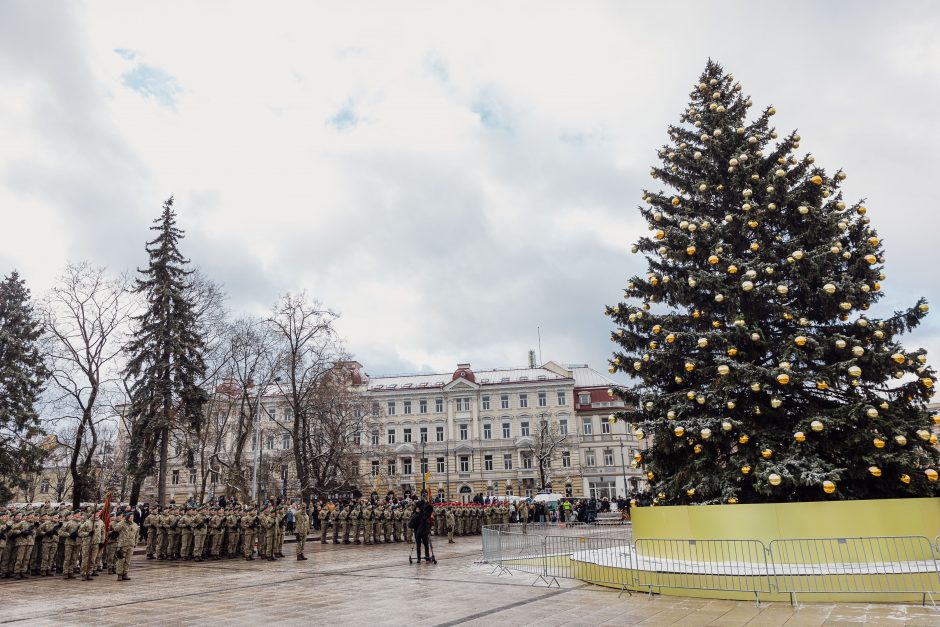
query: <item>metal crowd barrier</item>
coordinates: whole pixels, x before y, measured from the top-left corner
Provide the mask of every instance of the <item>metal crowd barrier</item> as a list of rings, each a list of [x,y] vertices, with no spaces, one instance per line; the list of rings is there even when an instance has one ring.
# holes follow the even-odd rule
[[[624,528],[619,535],[588,525],[550,529],[528,525],[525,534],[516,524],[486,526],[483,530],[483,563],[495,564],[494,572],[511,575],[514,570],[536,575],[534,583],[559,586],[560,577],[620,588],[621,593],[637,589],[651,594],[663,588],[723,591],[752,594],[759,606],[762,593],[788,594],[792,604],[797,604],[797,594],[920,594],[924,605],[928,599],[936,609],[934,595],[940,593],[940,535],[932,542],[921,536],[791,539],[774,540],[768,546],[757,540],[703,540],[641,539],[633,542]]]

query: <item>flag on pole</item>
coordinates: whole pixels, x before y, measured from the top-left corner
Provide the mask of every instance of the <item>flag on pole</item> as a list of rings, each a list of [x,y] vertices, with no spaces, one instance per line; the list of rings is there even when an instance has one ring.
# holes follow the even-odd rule
[[[104,545],[108,545],[108,539],[110,523],[111,497],[112,495],[110,490],[106,494],[104,502],[101,509],[98,514],[98,517],[104,522]]]

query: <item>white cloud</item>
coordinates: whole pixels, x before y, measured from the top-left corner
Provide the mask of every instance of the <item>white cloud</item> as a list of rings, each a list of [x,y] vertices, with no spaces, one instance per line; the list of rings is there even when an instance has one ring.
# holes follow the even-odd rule
[[[939,130],[934,121],[940,63],[936,38],[940,10],[925,2],[893,6],[845,1],[824,4],[686,3],[323,3],[90,3],[73,13],[26,3],[0,5],[0,137],[1,264],[20,267],[39,291],[71,256],[131,269],[142,263],[147,227],[167,195],[176,195],[188,255],[227,285],[234,307],[263,312],[282,290],[306,289],[343,314],[341,328],[369,372],[451,368],[460,359],[484,366],[523,364],[542,326],[544,357],[590,363],[601,368],[611,349],[602,306],[617,299],[628,275],[642,268],[626,251],[643,226],[635,209],[653,157],[709,54],[735,73],[758,104],[775,103],[781,130],[799,126],[804,146],[830,167],[846,166],[848,195],[866,198],[888,250],[887,310],[925,294],[940,306],[928,254],[939,222],[930,206]],[[940,348],[933,322],[909,341]],[[134,82],[126,77],[138,67],[151,80]]]

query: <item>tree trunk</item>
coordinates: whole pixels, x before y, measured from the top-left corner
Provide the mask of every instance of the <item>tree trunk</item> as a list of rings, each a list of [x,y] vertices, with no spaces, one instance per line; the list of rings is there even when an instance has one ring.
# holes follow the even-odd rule
[[[135,477],[133,481],[129,498],[129,502],[131,507],[136,507],[137,503],[138,505],[139,496],[143,480]]]
[[[158,481],[158,487],[157,502],[160,507],[165,506],[166,492],[166,477],[168,465],[168,451],[169,431],[168,427],[164,426],[160,435],[160,461]]]

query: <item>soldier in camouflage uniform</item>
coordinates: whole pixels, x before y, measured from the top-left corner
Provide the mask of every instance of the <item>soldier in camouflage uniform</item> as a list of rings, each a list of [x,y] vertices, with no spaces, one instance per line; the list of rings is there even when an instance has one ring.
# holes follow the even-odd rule
[[[294,512],[295,526],[294,526],[297,543],[297,560],[306,560],[304,553],[307,533],[308,535],[310,528],[310,519],[307,513],[305,505],[301,504]]]
[[[134,548],[137,544],[139,533],[139,527],[133,520],[133,512],[129,511],[125,513],[123,522],[117,542],[118,546],[116,553],[116,573],[119,581],[125,581],[130,579],[127,574]]]
[[[143,524],[147,531],[147,541],[146,550],[147,560],[154,560],[158,545],[158,527],[159,517],[155,511],[146,517]]]
[[[240,519],[242,544],[242,550],[244,558],[249,561],[254,561],[253,552],[256,532],[260,524],[259,518],[255,511],[249,509]]]
[[[325,504],[320,509],[318,516],[320,527],[320,540],[321,544],[327,544],[327,534],[329,523],[330,512]]]
[[[413,529],[408,525],[414,510],[410,500],[409,503],[404,507],[402,518],[404,524],[403,525],[404,542],[408,544],[413,543]]]
[[[454,538],[454,529],[456,524],[456,520],[452,508],[446,507],[443,518],[445,519],[445,526],[447,530],[448,541],[449,545],[455,543]]]
[[[280,558],[285,557],[283,553],[283,544],[286,531],[287,521],[287,510],[282,506],[278,506],[275,512],[275,517],[276,523],[274,527],[275,533],[273,551],[274,556]]]
[[[240,553],[241,547],[241,526],[240,522],[241,518],[240,513],[234,508],[230,508],[225,515],[226,543],[226,551],[229,558],[234,558]]]
[[[352,535],[353,539],[353,543],[357,545],[360,544],[360,538],[362,531],[364,521],[363,518],[363,507],[361,502],[357,502],[352,514],[352,523],[353,531]]]
[[[116,510],[110,518],[108,535],[105,550],[105,567],[109,574],[115,574],[115,554],[117,547],[117,540],[120,534],[120,529],[123,524],[122,519],[119,519]]]
[[[212,508],[208,522],[209,540],[208,552],[211,559],[216,560],[221,559],[226,519],[221,508]]]
[[[205,551],[205,543],[209,530],[208,528],[209,518],[204,507],[195,511],[191,517],[191,523],[193,538],[193,547],[192,554],[194,561],[202,562]]]
[[[195,513],[187,508],[178,519],[178,525],[180,541],[179,555],[183,561],[188,561],[192,558],[193,534]]]
[[[82,519],[80,512],[75,512],[65,521],[59,531],[60,538],[63,538],[63,559],[61,571],[64,575],[64,579],[72,579],[76,564],[80,557],[81,547],[81,540],[78,535],[79,528],[81,527]]]
[[[374,507],[371,503],[363,507],[364,537],[364,544],[368,545],[372,545],[374,540],[374,520],[375,512]]]

